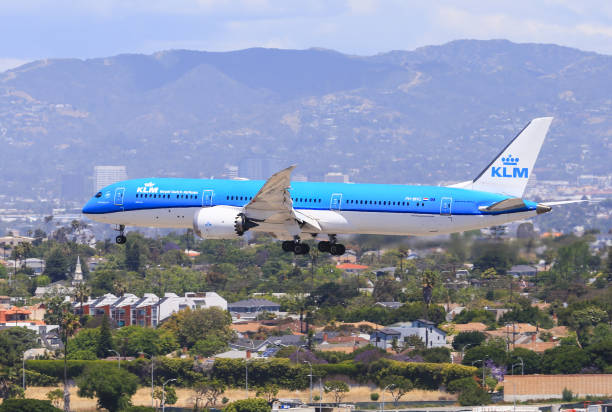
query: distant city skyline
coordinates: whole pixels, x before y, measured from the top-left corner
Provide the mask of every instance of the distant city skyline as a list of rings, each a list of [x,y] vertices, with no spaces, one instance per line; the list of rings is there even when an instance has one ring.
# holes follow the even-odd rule
[[[423,2],[408,0],[315,0],[304,2],[285,0],[240,0],[229,2],[220,0],[134,1],[127,2],[116,0],[90,1],[60,0],[55,2],[6,0],[0,4],[3,21],[0,33],[7,40],[0,55],[0,72],[33,60],[48,58],[89,58],[110,56],[123,53],[150,53],[171,49],[189,49],[215,51],[236,50],[253,47],[265,47],[289,49],[327,48],[350,54],[369,55],[396,50],[410,50],[422,46],[439,44],[458,39],[487,39],[502,38],[517,42],[551,43],[612,55],[612,3],[605,0],[578,2],[567,0],[532,0],[484,2],[478,0]]]

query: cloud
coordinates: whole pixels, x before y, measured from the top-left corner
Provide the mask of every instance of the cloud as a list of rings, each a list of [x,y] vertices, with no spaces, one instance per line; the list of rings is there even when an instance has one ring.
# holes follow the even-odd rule
[[[29,60],[18,59],[14,58],[0,58],[0,72],[3,72],[20,66],[29,62]]]
[[[98,57],[124,53],[151,53],[162,49],[183,48],[220,51],[253,47],[306,48],[321,47],[359,55],[369,55],[396,49],[408,49],[465,38],[506,38],[513,41],[553,43],[612,54],[612,2],[605,0],[578,2],[574,0],[499,0],[493,1],[471,0],[438,0],[434,2],[411,0],[103,0],[90,1],[70,0],[5,0],[0,2],[0,13],[4,18],[0,30],[0,37],[16,39],[3,45],[3,53],[7,56],[22,59],[49,57]]]
[[[556,18],[552,17],[543,10],[529,14],[520,14],[480,11],[448,5],[441,5],[437,11],[438,25],[445,28],[450,36],[485,39],[496,38],[506,38],[514,41],[525,42],[554,43],[587,50],[594,50],[605,53],[612,53],[612,22],[605,24],[594,23],[589,19],[583,17],[584,10],[568,7],[558,12]],[[578,13],[571,18],[561,17],[562,12]],[[564,2],[557,0],[556,4]]]

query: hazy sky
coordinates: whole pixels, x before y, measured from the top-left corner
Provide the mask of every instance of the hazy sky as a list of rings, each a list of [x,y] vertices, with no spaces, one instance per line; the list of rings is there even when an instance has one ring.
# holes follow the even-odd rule
[[[232,50],[258,46],[301,49],[313,47],[328,48],[351,54],[368,55],[399,49],[410,50],[420,46],[444,43],[451,40],[469,38],[482,39],[503,38],[518,42],[554,43],[612,55],[612,0],[438,0],[422,1],[400,0],[104,0],[0,0],[0,34],[2,41],[0,52],[0,71],[26,61],[49,57],[72,57],[85,58],[107,56],[122,53],[151,53],[159,50],[181,48],[216,51]]]

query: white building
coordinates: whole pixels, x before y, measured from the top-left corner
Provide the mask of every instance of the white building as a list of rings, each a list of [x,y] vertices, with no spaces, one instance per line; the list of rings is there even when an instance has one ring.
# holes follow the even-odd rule
[[[126,168],[125,166],[94,166],[94,192],[98,192],[104,187],[117,182],[128,179]]]

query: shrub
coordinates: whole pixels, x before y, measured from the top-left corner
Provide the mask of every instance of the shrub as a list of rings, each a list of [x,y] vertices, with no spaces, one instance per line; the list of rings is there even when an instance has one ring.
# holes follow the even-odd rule
[[[491,403],[491,396],[484,390],[479,386],[474,387],[469,387],[462,391],[459,395],[458,400],[459,404],[463,406],[484,405]]]
[[[370,394],[370,399],[373,401],[378,401],[379,397],[379,394],[375,392]]]
[[[271,407],[265,399],[257,398],[252,398],[250,399],[243,399],[235,401],[227,405],[223,410],[223,412],[271,412]]]
[[[26,372],[26,381],[28,385],[33,386],[55,386],[60,380],[56,377],[50,376],[26,369],[25,374]]]
[[[564,388],[562,392],[562,400],[566,402],[569,402],[573,400],[574,396],[573,397],[573,392],[567,388]]]
[[[51,405],[51,401],[46,401],[34,399],[6,399],[0,406],[0,412],[62,412],[61,410]]]

